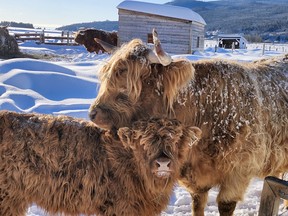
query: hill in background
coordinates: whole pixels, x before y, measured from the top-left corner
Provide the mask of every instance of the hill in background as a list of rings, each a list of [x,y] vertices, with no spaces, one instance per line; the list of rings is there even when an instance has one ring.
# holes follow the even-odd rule
[[[203,17],[207,24],[206,29],[206,37],[211,38],[220,33],[243,33],[248,40],[253,42],[270,41],[288,42],[288,15],[287,10],[288,4],[287,0],[240,0],[236,1],[232,0],[224,0],[208,2],[205,2],[193,0],[175,0],[168,3],[168,4],[185,7],[189,8],[198,13]],[[104,21],[102,22],[79,23],[57,28],[60,30],[76,31],[81,28],[95,28],[109,31],[118,30],[118,21]]]
[[[118,21],[94,21],[96,22],[79,23],[68,25],[57,28],[57,30],[64,30],[73,31],[77,31],[82,28],[93,28],[100,29],[108,31],[117,31],[118,29]]]
[[[208,36],[216,33],[214,32],[223,33],[244,33],[247,37],[252,36],[259,36],[264,40],[281,41],[288,41],[288,14],[287,10],[288,6],[288,0],[240,0],[236,1],[232,0],[226,0],[207,2],[202,2],[194,0],[174,0],[168,4],[170,4],[189,8],[198,13],[203,17],[207,24],[206,29]]]
[[[19,23],[17,22],[1,21],[0,24],[0,26],[16,27],[23,28],[34,28],[33,24],[28,23],[24,23],[20,22]]]

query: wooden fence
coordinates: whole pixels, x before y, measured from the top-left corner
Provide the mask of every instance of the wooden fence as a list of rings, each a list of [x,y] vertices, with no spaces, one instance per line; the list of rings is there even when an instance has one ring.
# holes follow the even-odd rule
[[[258,216],[274,216],[278,215],[280,200],[280,198],[287,200],[288,200],[288,182],[271,176],[269,176],[265,178],[262,192],[261,197],[260,207]]]
[[[36,32],[28,33],[15,33],[14,36],[15,37],[17,41],[35,41],[39,43],[57,45],[79,45],[74,40],[73,33],[69,32],[66,33],[62,32],[62,34],[56,35],[51,35],[47,34],[43,31],[44,32],[34,33]]]

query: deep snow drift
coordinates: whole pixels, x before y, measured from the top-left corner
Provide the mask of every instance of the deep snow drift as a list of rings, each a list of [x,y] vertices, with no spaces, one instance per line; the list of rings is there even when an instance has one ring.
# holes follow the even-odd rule
[[[21,112],[34,112],[54,114],[61,114],[88,119],[88,109],[97,94],[97,89],[99,82],[97,76],[98,67],[109,57],[106,53],[98,55],[88,53],[83,46],[68,46],[38,45],[33,42],[27,42],[20,45],[21,51],[27,53],[44,57],[45,60],[25,59],[20,59],[0,60],[0,110],[6,109]],[[232,59],[242,61],[250,61],[284,54],[283,52],[267,51],[263,57],[261,48],[242,50],[235,50],[232,54],[231,50],[218,49],[217,53],[214,52],[214,46],[210,46],[202,53],[197,53],[194,55],[185,55],[188,59],[195,60],[205,58],[221,58]],[[256,215],[259,208],[260,199],[263,181],[255,178],[251,183],[243,201],[237,205],[235,216]],[[190,194],[182,187],[176,186],[169,205],[162,215],[191,215],[191,201]],[[210,216],[218,215],[216,200],[217,192],[217,188],[213,188],[209,195],[208,205],[205,210],[205,215]],[[27,212],[27,216],[42,216],[46,215],[42,210],[35,205],[32,205]],[[281,215],[288,215],[287,212]]]

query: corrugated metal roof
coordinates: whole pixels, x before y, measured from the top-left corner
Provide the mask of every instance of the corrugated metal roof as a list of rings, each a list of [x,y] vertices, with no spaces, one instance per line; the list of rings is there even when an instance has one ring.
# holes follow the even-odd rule
[[[239,38],[243,37],[243,35],[239,34],[219,34],[218,37],[232,38]]]
[[[145,13],[162,16],[174,18],[191,21],[197,22],[206,25],[205,21],[199,14],[188,8],[176,6],[165,4],[157,4],[144,2],[134,1],[122,1],[117,7],[118,9],[122,9],[139,12]]]

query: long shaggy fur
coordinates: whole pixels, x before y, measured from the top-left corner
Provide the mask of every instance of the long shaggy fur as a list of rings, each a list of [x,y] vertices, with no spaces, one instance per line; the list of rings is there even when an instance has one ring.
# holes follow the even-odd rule
[[[54,117],[49,115],[29,114],[20,114],[12,112],[2,111],[0,117],[0,215],[11,216],[23,216],[30,205],[35,203],[51,214],[62,213],[66,215],[94,214],[111,216],[124,215],[157,215],[166,207],[175,182],[179,175],[178,170],[186,155],[188,145],[193,142],[195,135],[193,128],[184,127],[176,120],[154,119],[136,122],[132,128],[121,128],[118,133],[120,140],[116,139],[108,132],[103,131],[96,127],[93,123],[62,116]],[[164,155],[170,160],[170,176],[166,178],[156,177],[158,166],[155,160]]]
[[[201,140],[192,149],[185,165],[181,169],[181,181],[191,193],[194,199],[193,212],[197,215],[203,215],[209,188],[216,186],[220,187],[218,198],[219,210],[221,215],[232,215],[237,201],[241,200],[250,181],[254,176],[263,177],[269,175],[277,175],[288,170],[288,55],[272,59],[241,63],[221,60],[205,60],[190,62],[184,59],[176,61],[165,67],[158,64],[149,64],[145,58],[148,49],[138,40],[134,40],[118,51],[122,55],[116,55],[109,60],[101,71],[102,77],[101,92],[91,106],[91,119],[101,127],[109,129],[120,127],[124,125],[128,126],[134,121],[144,116],[165,116],[174,117],[188,125],[195,125],[202,129],[203,135]],[[125,115],[118,117],[121,109],[125,110]],[[138,86],[131,89],[131,82]],[[118,100],[119,95],[126,100]],[[119,75],[117,71],[126,71]],[[132,72],[131,68],[138,68]],[[109,112],[109,119],[105,116]],[[138,74],[136,78],[134,72]],[[106,123],[101,125],[101,121]]]

